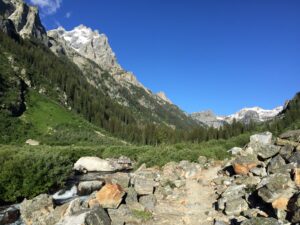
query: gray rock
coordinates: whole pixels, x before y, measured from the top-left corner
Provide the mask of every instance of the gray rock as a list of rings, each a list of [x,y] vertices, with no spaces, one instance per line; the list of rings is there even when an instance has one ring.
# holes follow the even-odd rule
[[[268,203],[272,203],[274,201],[279,198],[283,198],[290,199],[296,191],[294,182],[291,179],[289,174],[273,174],[268,177],[262,180],[261,184],[257,186],[259,187],[263,185],[263,187],[258,190],[258,194],[264,201]]]
[[[134,182],[134,188],[136,192],[140,195],[146,195],[153,194],[154,190],[155,185],[156,187],[156,182],[153,181],[155,180],[145,178],[137,177]]]
[[[74,165],[74,170],[85,172],[102,171],[107,172],[107,171],[111,172],[112,171],[116,171],[120,169],[110,161],[108,160],[102,159],[98,157],[81,157]]]
[[[233,155],[238,155],[239,154],[244,150],[242,148],[238,147],[234,147],[229,150],[227,151],[229,152]]]
[[[242,212],[248,209],[248,204],[245,200],[241,198],[239,198],[229,201],[226,202],[225,211],[226,215],[231,216],[239,216],[241,213]]]
[[[281,147],[280,146],[276,146],[271,144],[267,145],[257,145],[255,149],[254,149],[258,156],[259,156],[263,159],[267,159],[272,157],[276,155],[280,151]]]
[[[128,173],[118,172],[116,173],[115,173],[108,175],[104,176],[106,181],[109,183],[119,184],[123,189],[126,189],[129,185],[130,181],[130,177]]]
[[[288,139],[294,141],[300,141],[300,129],[298,130],[292,130],[282,133],[279,137],[283,139]]]
[[[297,152],[294,152],[288,160],[289,162],[294,163],[295,163],[298,168],[300,165],[300,152],[299,151],[295,151]]]
[[[153,211],[157,202],[155,195],[152,194],[150,195],[141,196],[139,199],[139,202],[149,211]]]
[[[241,224],[242,225],[283,225],[280,222],[273,218],[268,218],[259,217],[255,218],[252,218],[248,220],[243,221]]]
[[[128,207],[127,205],[119,205],[121,206],[117,209],[108,209],[108,212],[110,219],[111,217],[112,225],[122,225],[129,221],[132,216],[132,212],[131,211]]]
[[[222,210],[226,209],[225,208],[225,204],[230,201],[241,198],[241,197],[245,196],[246,192],[245,190],[246,186],[247,185],[243,184],[241,185],[234,185],[230,186],[222,193],[221,197],[218,201],[218,208]]]
[[[281,148],[279,152],[280,155],[286,160],[287,160],[292,156],[294,148],[294,146],[290,145],[286,145],[282,147]]]
[[[125,200],[126,204],[130,204],[136,202],[138,202],[138,198],[137,193],[133,187],[130,187],[126,189],[126,194],[127,192],[126,198]]]
[[[256,168],[252,168],[250,171],[251,173],[255,175],[260,177],[264,177],[267,176],[267,173],[265,168],[263,167],[257,168],[259,167],[254,167]]]
[[[258,145],[267,145],[272,144],[272,133],[268,132],[264,132],[264,133],[257,134],[250,136],[250,142],[249,144],[251,147],[255,147],[258,143]]]
[[[111,225],[111,221],[104,209],[99,206],[98,206],[91,209],[87,209],[80,211],[73,215],[67,216],[60,220],[56,225]]]
[[[104,184],[104,182],[102,181],[82,181],[84,182],[80,182],[78,186],[78,191],[79,195],[88,195],[95,191],[97,191],[101,189],[101,188]]]
[[[269,163],[267,169],[268,173],[271,174],[280,172],[282,168],[286,165],[285,161],[280,155],[276,155],[278,156],[273,157]]]
[[[42,194],[30,200],[25,199],[20,205],[20,211],[22,220],[27,224],[43,225],[45,224],[50,213],[54,210],[52,197],[51,197],[46,194]]]

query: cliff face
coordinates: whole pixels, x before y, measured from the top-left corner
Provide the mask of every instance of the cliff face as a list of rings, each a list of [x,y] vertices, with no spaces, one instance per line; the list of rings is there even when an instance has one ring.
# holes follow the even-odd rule
[[[2,19],[1,26],[3,31],[7,33],[7,30],[11,30],[13,29],[9,21],[11,21],[14,26],[15,31],[23,38],[27,39],[28,38],[34,38],[40,41],[46,45],[48,44],[48,39],[46,31],[40,20],[38,11],[37,7],[29,6],[21,0],[0,0],[0,12]]]

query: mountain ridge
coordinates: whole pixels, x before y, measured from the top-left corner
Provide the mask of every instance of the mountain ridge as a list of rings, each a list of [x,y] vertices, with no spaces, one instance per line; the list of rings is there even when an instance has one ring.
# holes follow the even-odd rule
[[[219,128],[224,125],[233,123],[234,120],[238,122],[242,122],[244,124],[248,124],[251,122],[264,122],[269,120],[273,118],[279,114],[284,108],[283,106],[279,106],[274,108],[274,109],[269,110],[261,108],[261,107],[256,106],[254,107],[246,107],[241,109],[235,113],[225,116],[223,116],[215,115],[213,111],[209,110],[199,112],[191,113],[190,116],[195,119],[209,126],[211,126],[215,128]]]

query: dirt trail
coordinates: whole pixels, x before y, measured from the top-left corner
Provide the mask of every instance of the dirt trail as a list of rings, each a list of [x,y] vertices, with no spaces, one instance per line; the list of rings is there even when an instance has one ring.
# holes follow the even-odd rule
[[[220,166],[214,166],[206,170],[202,170],[198,179],[187,178],[184,190],[180,195],[180,199],[167,199],[159,200],[157,205],[155,208],[153,221],[152,221],[146,225],[150,225],[158,224],[162,225],[208,225],[213,224],[213,219],[217,217],[218,212],[214,210],[213,204],[216,200],[214,188],[211,184],[212,180],[217,177],[217,172],[220,170]]]

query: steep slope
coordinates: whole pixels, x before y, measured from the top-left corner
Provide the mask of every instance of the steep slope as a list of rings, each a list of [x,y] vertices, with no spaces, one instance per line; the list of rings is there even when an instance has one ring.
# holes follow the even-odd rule
[[[216,128],[218,128],[222,126],[227,123],[230,124],[234,121],[241,122],[244,124],[248,124],[251,122],[264,122],[272,119],[276,116],[283,110],[283,106],[280,106],[270,110],[263,109],[259,107],[245,108],[244,108],[237,112],[231,115],[227,116],[219,116],[215,115],[212,111],[205,111],[191,114],[191,117],[209,126]]]
[[[195,125],[196,123],[163,95],[159,94],[154,94],[140,83],[137,79],[134,74],[123,69],[117,61],[115,54],[109,44],[108,39],[105,34],[100,34],[97,30],[95,31],[83,25],[81,25],[68,32],[62,27],[47,32],[51,43],[50,48],[53,52],[59,56],[65,55],[79,67],[85,75],[88,82],[104,93],[108,95],[122,105],[131,108],[139,119],[158,122],[169,126],[182,128]]]

